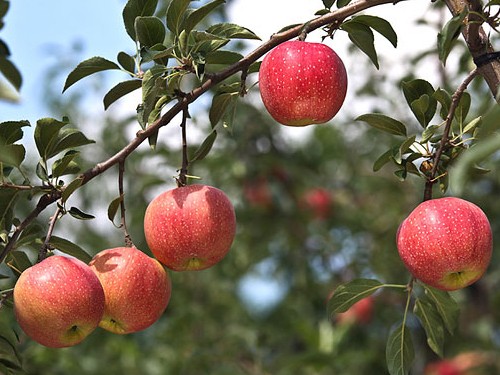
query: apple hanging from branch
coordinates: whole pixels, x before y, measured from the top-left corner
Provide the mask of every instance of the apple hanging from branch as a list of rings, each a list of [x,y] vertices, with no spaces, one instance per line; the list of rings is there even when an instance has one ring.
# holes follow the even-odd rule
[[[27,335],[44,346],[55,348],[69,347],[78,344],[90,334],[98,325],[103,315],[105,299],[104,292],[99,280],[86,263],[76,259],[58,255],[54,255],[27,269],[20,276],[14,288],[14,309],[16,318],[20,326]]]
[[[99,326],[111,332],[119,334],[126,334],[143,330],[155,323],[161,317],[169,302],[171,294],[171,281],[166,271],[158,261],[134,247],[120,247],[104,250],[96,254],[89,264],[91,269],[98,277],[103,287],[105,295],[105,311]]]
[[[492,234],[490,224],[484,212],[476,205],[463,199],[452,197],[448,197],[425,201],[416,207],[401,224],[397,233],[397,247],[402,260],[414,277],[429,285],[442,290],[450,291],[466,287],[481,278],[489,265],[492,253]]]
[[[144,221],[144,231],[147,243],[154,256],[167,267],[175,271],[202,270],[210,267],[222,260],[230,249],[236,232],[236,220],[233,205],[224,192],[214,187],[198,184],[194,184],[173,189],[161,194],[151,201],[146,210]]]
[[[324,44],[297,40],[284,42],[269,52],[263,59],[259,73],[259,82],[261,97],[266,109],[276,121],[282,124],[292,126],[302,126],[325,123],[333,118],[341,108],[346,96],[348,79],[345,67],[341,59],[331,48]]]

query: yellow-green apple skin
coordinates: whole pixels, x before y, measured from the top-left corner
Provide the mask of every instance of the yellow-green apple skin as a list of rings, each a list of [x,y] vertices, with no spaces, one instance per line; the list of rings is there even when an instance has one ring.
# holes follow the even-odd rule
[[[272,49],[263,59],[259,72],[259,84],[262,101],[270,114],[276,121],[284,125],[293,126],[302,126],[325,123],[332,119],[340,109],[346,97],[348,80],[345,67],[339,56],[328,46],[322,43],[317,43],[295,40],[285,42]]]
[[[211,267],[223,259],[229,251],[234,240],[236,229],[236,218],[232,203],[223,191],[214,187],[198,184],[193,184],[165,191],[152,200],[146,209],[144,221],[144,232],[147,243],[153,255],[165,266],[176,271],[201,270]]]
[[[149,327],[159,319],[167,308],[171,294],[171,282],[168,274],[163,266],[155,259],[134,247],[119,247],[104,250],[95,255],[89,264],[91,268],[99,279],[104,289],[105,297],[105,311],[99,326],[104,329],[117,334],[127,334],[143,330]]]
[[[76,259],[58,255],[53,255],[27,269],[21,274],[14,288],[14,310],[17,321],[24,332],[31,338],[42,345],[53,348],[59,348],[73,346],[79,343],[89,335],[98,325],[104,313],[104,292],[99,280],[86,263]]]
[[[480,279],[485,272],[491,260],[493,242],[490,224],[485,214],[477,205],[462,199],[454,197],[446,197],[426,201],[417,206],[401,224],[397,233],[397,247],[402,260],[413,276],[428,285],[446,291],[461,289]]]

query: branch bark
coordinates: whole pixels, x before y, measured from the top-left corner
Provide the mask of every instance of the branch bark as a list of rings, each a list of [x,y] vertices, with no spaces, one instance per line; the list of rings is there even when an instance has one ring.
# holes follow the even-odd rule
[[[467,8],[472,11],[465,20],[466,24],[462,31],[463,36],[471,55],[478,66],[478,72],[484,78],[497,102],[500,104],[500,97],[498,97],[498,92],[500,85],[500,60],[497,58],[482,64],[477,63],[482,57],[495,51],[489,40],[487,35],[482,26],[484,20],[476,13],[482,13],[482,2],[479,0],[444,0],[446,4],[453,16],[460,14],[463,10]]]

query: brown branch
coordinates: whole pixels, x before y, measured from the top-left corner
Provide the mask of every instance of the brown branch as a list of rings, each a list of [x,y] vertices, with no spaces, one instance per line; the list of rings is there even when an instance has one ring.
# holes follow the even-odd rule
[[[37,262],[40,262],[46,258],[48,250],[50,246],[49,242],[52,236],[53,230],[54,232],[55,225],[62,211],[62,205],[58,204],[55,212],[53,216],[51,217],[49,227],[44,242],[39,251],[38,256]]]
[[[124,232],[125,238],[125,245],[128,247],[133,247],[134,245],[127,226],[126,221],[126,213],[124,193],[124,183],[125,163],[125,159],[119,161],[119,171],[118,182],[119,188],[120,204],[121,226]]]
[[[424,191],[424,201],[432,199],[432,190],[434,183],[435,183],[441,157],[449,142],[449,136],[454,116],[463,94],[472,81],[478,74],[478,69],[476,68],[468,75],[452,96],[452,100],[446,119],[444,131],[439,146],[434,155],[432,163],[432,169],[427,179]]]
[[[478,15],[483,12],[481,0],[444,0],[453,16],[460,14],[467,7],[471,12],[465,20],[466,24],[462,31],[462,34],[472,57],[478,66],[478,72],[484,78],[497,102],[500,104],[500,97],[497,96],[500,85],[500,59],[493,59],[484,64],[477,64],[482,56],[495,52],[491,44],[487,35],[482,26],[485,20]]]
[[[182,164],[179,173],[178,183],[179,187],[187,185],[187,178],[189,163],[188,155],[187,134],[186,124],[187,125],[188,112],[187,107],[183,109],[182,119],[180,127],[181,127],[182,139]]]
[[[303,24],[274,35],[268,40],[236,63],[210,77],[200,86],[194,89],[173,106],[160,118],[145,129],[138,132],[135,138],[121,150],[106,160],[99,163],[86,171],[77,178],[82,180],[80,186],[84,185],[113,166],[123,161],[147,139],[162,127],[168,125],[177,114],[184,110],[199,97],[216,85],[240,71],[245,72],[249,67],[266,53],[281,43],[299,36],[303,29]],[[385,4],[395,4],[403,0],[358,0],[344,7],[307,22],[307,31],[312,31],[328,25],[338,25],[348,17],[372,7]],[[20,234],[44,209],[61,198],[61,191],[55,191],[42,195],[36,207],[15,230],[4,249],[0,254],[0,263],[2,263],[13,248]]]

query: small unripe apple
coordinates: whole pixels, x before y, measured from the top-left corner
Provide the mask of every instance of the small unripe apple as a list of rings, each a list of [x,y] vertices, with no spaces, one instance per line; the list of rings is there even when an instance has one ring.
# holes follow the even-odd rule
[[[301,126],[324,123],[332,119],[340,109],[345,99],[347,88],[347,75],[345,67],[341,59],[331,48],[324,44],[296,40],[282,43],[269,52],[263,59],[259,73],[259,85],[262,100],[267,110],[276,121],[282,124],[292,126]]]
[[[402,260],[414,277],[429,285],[442,290],[450,291],[466,287],[481,278],[489,265],[492,253],[492,234],[490,224],[485,214],[479,207],[472,203],[459,198],[447,197],[425,201],[417,206],[401,224],[397,233],[397,247]]]
[[[198,270],[209,268],[223,259],[230,249],[235,236],[236,226],[235,212],[232,204],[224,192],[211,186],[194,184],[169,190],[161,194],[151,201],[146,210],[144,221],[144,229],[146,240],[151,251],[156,258],[167,267],[175,271]]]
[[[170,279],[166,271],[158,261],[134,247],[120,247],[104,250],[96,254],[89,264],[99,279],[103,287],[105,295],[105,311],[99,326],[111,332],[119,334],[126,334],[143,330],[155,323],[161,317],[169,302],[171,294],[171,284]]]
[[[78,344],[92,332],[98,325],[103,315],[104,309],[104,292],[98,278],[86,264],[79,260],[58,255],[54,255],[27,269],[21,274],[14,288],[14,310],[17,321],[24,332],[34,340],[45,346],[55,348],[68,347]]]

